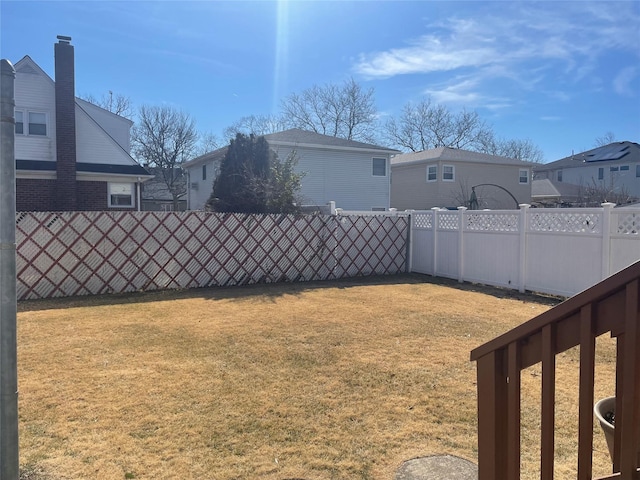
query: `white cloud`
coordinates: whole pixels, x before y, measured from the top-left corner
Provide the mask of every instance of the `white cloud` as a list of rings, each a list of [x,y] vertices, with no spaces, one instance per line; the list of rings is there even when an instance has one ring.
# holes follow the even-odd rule
[[[490,13],[476,13],[473,18],[452,18],[426,26],[433,32],[383,51],[361,53],[353,67],[355,73],[371,78],[387,78],[399,75],[447,72],[468,75],[471,71],[486,83],[496,78],[507,78],[528,90],[533,90],[546,81],[571,85],[591,76],[600,68],[598,62],[613,50],[640,57],[640,51],[637,47],[637,26],[640,22],[640,16],[633,2],[544,2],[540,3],[518,2],[496,2]],[[470,89],[463,91],[455,82],[431,92],[432,97],[454,101],[471,101],[480,97]],[[615,85],[624,91],[631,73],[625,72]]]
[[[628,67],[623,69],[622,69],[614,79],[613,84],[614,90],[617,94],[625,96],[634,96],[638,93],[632,89],[631,82],[638,76],[639,70],[637,67]]]

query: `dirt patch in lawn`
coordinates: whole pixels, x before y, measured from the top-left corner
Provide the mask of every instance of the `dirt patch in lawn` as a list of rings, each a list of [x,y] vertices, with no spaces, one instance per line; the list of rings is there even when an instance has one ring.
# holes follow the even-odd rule
[[[79,298],[20,303],[18,313],[21,463],[26,479],[196,479],[298,478],[315,479],[389,479],[404,460],[426,455],[449,454],[477,461],[475,364],[469,361],[470,350],[553,306],[557,299],[446,281],[416,274],[319,283],[283,284]],[[557,458],[559,479],[574,473],[577,444],[577,350],[558,356]],[[523,372],[523,461],[527,478],[535,478],[539,461],[539,366]],[[615,348],[610,339],[599,339],[596,397],[612,394]],[[611,471],[604,440],[596,429],[595,473]]]

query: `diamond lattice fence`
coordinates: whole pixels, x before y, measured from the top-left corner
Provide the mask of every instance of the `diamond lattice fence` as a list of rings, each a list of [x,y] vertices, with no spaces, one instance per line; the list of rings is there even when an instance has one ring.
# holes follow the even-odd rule
[[[405,271],[408,219],[404,217],[380,216],[268,215],[220,214],[197,212],[162,213],[158,212],[36,212],[16,214],[17,270],[17,294],[19,300],[150,290],[239,285],[255,283],[302,281],[333,279],[353,276],[395,274]]]

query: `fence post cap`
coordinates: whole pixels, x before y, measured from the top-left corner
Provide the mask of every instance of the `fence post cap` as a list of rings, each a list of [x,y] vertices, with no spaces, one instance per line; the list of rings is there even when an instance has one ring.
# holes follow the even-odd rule
[[[616,206],[616,203],[609,202],[605,202],[600,205],[604,208],[612,208]]]
[[[464,211],[468,209],[468,207],[463,206],[459,206],[458,205],[457,210],[462,211]]]
[[[526,209],[531,207],[531,205],[526,203],[521,203],[523,204],[519,204],[519,207],[522,209]]]

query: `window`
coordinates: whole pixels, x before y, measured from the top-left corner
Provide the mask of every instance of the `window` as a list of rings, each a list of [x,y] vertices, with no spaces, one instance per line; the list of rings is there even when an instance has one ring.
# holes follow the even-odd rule
[[[28,112],[29,130],[29,135],[38,135],[47,136],[47,129],[46,114],[44,113]]]
[[[15,111],[15,133],[18,134],[24,134],[24,123],[23,112],[21,111]]]
[[[206,180],[207,174],[206,164],[203,164],[202,167],[202,180]]]
[[[519,183],[522,184],[528,184],[529,180],[529,176],[528,171],[527,169],[520,169],[519,172]]]
[[[450,165],[443,165],[443,169],[442,176],[443,181],[454,181],[455,179],[454,166]]]
[[[557,180],[558,182],[562,182],[563,180],[563,172],[562,170],[558,170],[557,173]]]
[[[640,178],[640,164],[636,165],[636,177],[639,178]]]
[[[386,208],[382,207],[372,207],[371,211],[379,211],[383,212],[386,211]]]
[[[598,169],[598,180],[603,180],[604,178],[604,169],[605,168],[601,167],[599,168]]]
[[[108,187],[109,197],[109,207],[134,207],[133,196],[133,184],[129,183],[110,183]]]
[[[386,159],[384,158],[373,158],[373,176],[386,176]]]
[[[617,166],[611,166],[610,168],[610,172],[615,172],[619,171],[619,167]]]
[[[620,166],[620,171],[629,171],[629,166],[627,165],[622,165],[624,166]]]
[[[437,181],[437,165],[432,165],[427,167],[427,182],[433,182]]]

